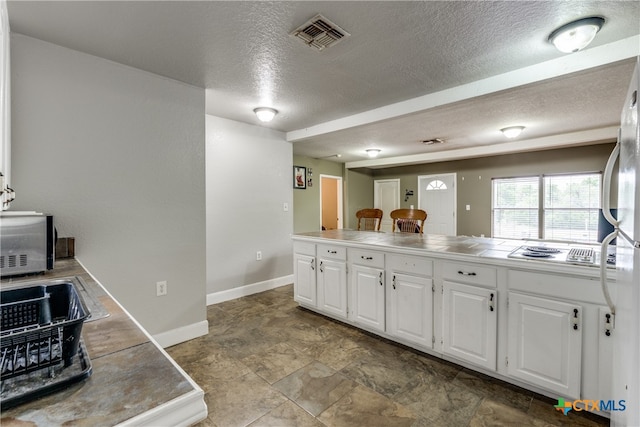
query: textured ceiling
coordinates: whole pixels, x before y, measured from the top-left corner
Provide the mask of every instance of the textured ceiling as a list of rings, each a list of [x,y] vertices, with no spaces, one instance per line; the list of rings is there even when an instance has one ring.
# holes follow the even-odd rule
[[[207,113],[253,124],[260,124],[251,111],[258,106],[272,106],[281,112],[267,127],[287,132],[297,154],[319,157],[343,154],[339,161],[363,160],[365,147],[382,147],[381,157],[412,155],[431,150],[445,150],[502,143],[496,129],[513,123],[528,126],[522,138],[533,138],[616,125],[632,67],[632,60],[619,62],[620,56],[596,61],[600,68],[539,80],[534,76],[493,93],[480,89],[477,98],[472,91],[484,80],[566,57],[546,41],[552,29],[578,18],[594,15],[604,16],[607,21],[592,45],[578,55],[592,51],[640,34],[640,1],[476,1],[348,2],[154,1],[102,2],[96,1],[46,2],[8,1],[11,31],[105,58],[207,89]],[[319,12],[351,34],[349,38],[319,53],[288,33]],[[372,115],[355,124],[329,126],[326,131],[305,132],[342,119],[411,99],[475,84],[467,96],[441,100],[432,108],[419,107],[398,114]],[[438,137],[448,140],[445,145],[426,147],[416,141]]]

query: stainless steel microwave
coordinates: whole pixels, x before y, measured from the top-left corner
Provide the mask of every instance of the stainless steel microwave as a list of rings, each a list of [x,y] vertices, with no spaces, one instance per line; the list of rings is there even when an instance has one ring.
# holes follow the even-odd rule
[[[29,212],[1,212],[0,217],[0,276],[6,276],[19,275],[43,272],[54,268],[55,246],[55,230],[53,222],[53,216],[49,215]]]

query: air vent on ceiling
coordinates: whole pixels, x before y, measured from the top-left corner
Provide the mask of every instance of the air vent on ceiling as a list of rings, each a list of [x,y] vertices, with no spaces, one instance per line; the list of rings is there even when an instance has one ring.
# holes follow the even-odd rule
[[[337,43],[350,35],[341,28],[327,19],[319,14],[314,17],[290,33],[292,35],[304,41],[307,45],[320,51]]]

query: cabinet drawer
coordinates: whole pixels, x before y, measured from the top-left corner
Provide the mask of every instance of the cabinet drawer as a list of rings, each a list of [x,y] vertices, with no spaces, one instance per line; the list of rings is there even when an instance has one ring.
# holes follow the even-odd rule
[[[443,278],[453,281],[486,286],[495,287],[497,283],[497,273],[495,268],[487,267],[474,264],[462,263],[453,263],[447,262],[443,264]]]
[[[347,252],[349,262],[356,264],[363,265],[380,268],[384,268],[384,254],[380,252],[371,251],[356,249],[349,248]]]
[[[293,247],[293,252],[295,253],[307,255],[311,256],[315,256],[316,245],[312,243],[303,242],[295,241]]]
[[[321,258],[327,258],[339,260],[346,260],[346,248],[341,246],[327,245],[317,245],[317,256]]]
[[[411,273],[424,276],[433,276],[433,262],[431,259],[413,256],[392,254],[387,256],[387,269],[400,272]]]
[[[556,298],[566,299],[572,301],[581,301],[599,304],[604,304],[604,300],[599,279],[593,278],[584,278],[575,276],[543,273],[515,270],[509,270],[507,274],[509,289],[523,292],[549,296]]]

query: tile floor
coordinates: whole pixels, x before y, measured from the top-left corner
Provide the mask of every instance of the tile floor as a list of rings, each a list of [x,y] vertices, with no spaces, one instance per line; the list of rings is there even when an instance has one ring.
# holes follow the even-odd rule
[[[300,308],[293,300],[292,284],[277,289],[214,305],[208,307],[209,335],[166,349],[169,353],[204,390],[209,412],[207,419],[197,426],[233,427],[238,426],[346,426],[447,426],[591,426],[610,425],[607,419],[591,414],[569,412],[568,417],[552,408],[556,401],[410,349]]]

